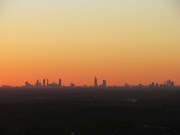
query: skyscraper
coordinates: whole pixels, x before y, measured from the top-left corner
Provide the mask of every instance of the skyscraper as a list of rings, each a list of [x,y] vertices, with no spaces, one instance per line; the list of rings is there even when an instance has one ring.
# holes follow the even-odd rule
[[[45,86],[45,79],[43,79],[43,86]]]
[[[169,78],[168,85],[169,86],[171,86],[171,80]]]
[[[155,83],[153,81],[151,86],[154,87],[155,87]]]
[[[102,86],[105,87],[106,87],[106,80],[103,80],[103,82]]]
[[[59,87],[63,86],[61,84],[61,79],[59,79]]]
[[[25,82],[25,86],[28,87],[28,82],[29,81]]]
[[[97,78],[95,76],[94,83],[94,87],[97,87],[98,86],[97,82]]]
[[[37,80],[36,85],[38,88],[39,84],[39,80]]]

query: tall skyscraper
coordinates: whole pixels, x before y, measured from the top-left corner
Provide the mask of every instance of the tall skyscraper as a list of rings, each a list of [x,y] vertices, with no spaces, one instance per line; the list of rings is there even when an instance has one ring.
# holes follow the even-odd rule
[[[63,86],[61,84],[61,79],[59,79],[59,87]]]
[[[37,80],[36,85],[38,88],[39,84],[39,80]]]
[[[45,86],[45,79],[43,79],[43,86]]]
[[[94,83],[94,87],[97,87],[98,86],[97,82],[97,78],[95,76]]]
[[[103,80],[103,82],[102,86],[105,87],[106,87],[106,80]]]
[[[29,81],[25,82],[25,86],[28,87],[28,82]]]
[[[169,78],[168,85],[169,86],[171,86],[171,80]]]

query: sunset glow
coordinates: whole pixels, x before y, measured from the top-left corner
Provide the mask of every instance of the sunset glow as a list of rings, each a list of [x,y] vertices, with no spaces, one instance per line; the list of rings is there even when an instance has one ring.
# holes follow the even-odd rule
[[[132,85],[141,83],[147,85],[152,82],[162,83],[168,79],[173,79],[176,85],[180,85],[180,25],[180,12],[177,7],[178,3],[167,0],[77,0],[2,0],[0,3],[0,77],[0,84],[16,86],[24,85],[25,80],[33,84],[39,79],[41,81],[48,78],[51,82],[57,82],[60,77],[63,85],[69,85],[74,82],[77,85],[93,85],[95,76],[97,76],[99,84],[103,79],[107,79],[107,85],[124,85],[126,82]]]

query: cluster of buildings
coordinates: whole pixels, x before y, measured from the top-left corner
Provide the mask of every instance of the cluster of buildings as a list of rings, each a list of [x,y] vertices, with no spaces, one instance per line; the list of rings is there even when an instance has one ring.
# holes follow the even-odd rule
[[[52,82],[54,83],[49,83],[49,80],[47,79],[43,79],[42,84],[38,79],[34,85],[30,84],[27,80],[25,83],[25,84],[26,85],[21,87],[31,88],[53,88],[68,87],[75,87],[75,84],[71,83],[70,86],[67,86],[63,85],[62,87],[62,82],[60,78],[58,83]],[[169,79],[169,80],[164,82],[164,84],[160,84],[152,82],[152,83],[148,85],[150,86],[144,86],[141,84],[137,85],[139,86],[133,86],[136,87],[143,87],[158,88],[174,87],[174,82]],[[95,77],[94,82],[94,86],[88,86],[91,87],[96,87],[94,88],[98,87],[103,88],[107,87],[106,79],[105,81],[104,79],[101,85],[98,85],[98,82],[97,77]],[[10,88],[13,86],[3,85],[1,86],[4,88]],[[130,85],[126,83],[125,82],[125,87],[130,87]],[[87,87],[85,84],[84,87]],[[111,87],[110,85],[109,87]],[[115,85],[114,87],[116,87]]]
[[[62,82],[60,78],[59,81],[59,83],[58,84],[54,82],[51,84],[50,85],[48,78],[47,80],[45,79],[44,78],[42,84],[38,79],[34,85],[30,84],[27,80],[25,83],[25,86],[22,87],[34,87],[38,88],[43,87],[51,87],[49,88],[53,87],[51,88],[65,87],[64,84],[62,87],[62,83],[60,82]],[[97,80],[97,79],[95,76],[94,83],[94,87],[106,87],[106,80],[103,80],[103,81],[102,85],[98,85]],[[75,84],[71,83],[70,86],[71,87],[75,87]],[[85,84],[84,87],[87,87]]]
[[[48,79],[46,80],[47,79],[43,79],[43,83],[41,83],[38,79],[37,82],[33,85],[32,85],[28,82],[29,81],[25,82],[25,87],[38,87],[36,88],[43,87],[62,87],[61,80],[62,79],[59,79],[59,83],[58,84],[54,82],[51,84],[50,84]],[[71,86],[73,86],[72,83]]]
[[[149,87],[174,87],[174,82],[169,79],[169,80],[164,82],[164,84],[160,84],[156,83],[156,85],[153,81],[150,85],[149,83]]]
[[[102,85],[98,85],[97,80],[97,78],[95,76],[94,83],[94,87],[106,87],[106,80],[103,80],[103,81]]]
[[[161,88],[166,87],[174,87],[174,82],[169,79],[170,80],[165,81],[164,84],[160,84],[152,82],[153,83],[149,84],[150,89],[151,88],[155,88],[156,86],[156,88],[161,87]],[[143,85],[141,84],[139,84],[139,87],[143,87]]]

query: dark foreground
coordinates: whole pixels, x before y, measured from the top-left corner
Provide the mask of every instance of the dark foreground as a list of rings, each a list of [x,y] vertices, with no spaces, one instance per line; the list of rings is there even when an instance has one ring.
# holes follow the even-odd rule
[[[180,88],[166,89],[152,89],[148,88],[144,89],[120,89],[116,88],[110,89],[101,89],[81,88],[67,89],[69,88],[57,89],[12,89],[0,89],[0,135],[41,135],[39,134],[48,135],[180,135]]]

